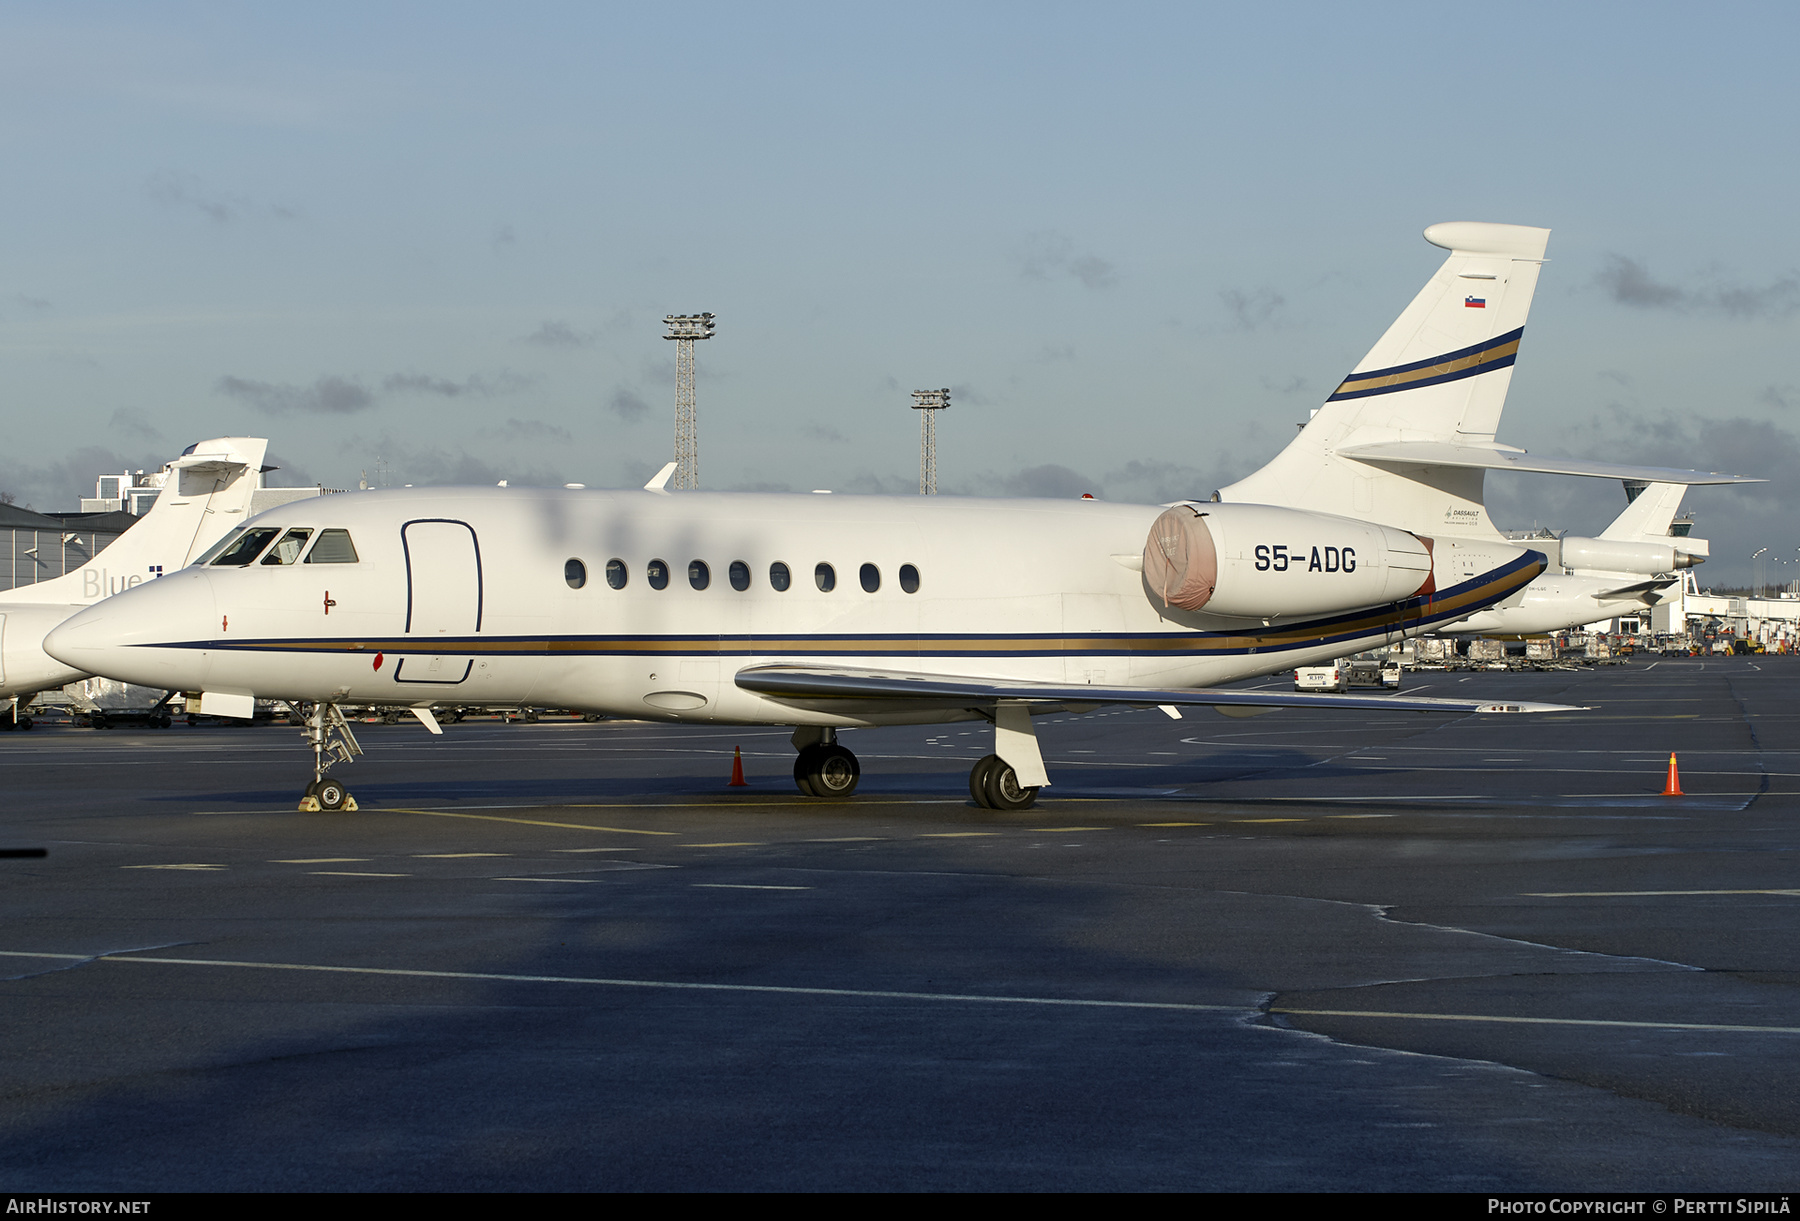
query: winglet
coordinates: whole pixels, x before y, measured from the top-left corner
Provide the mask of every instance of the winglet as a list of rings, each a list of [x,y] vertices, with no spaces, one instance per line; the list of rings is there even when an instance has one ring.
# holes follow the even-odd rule
[[[679,462],[671,461],[664,466],[651,480],[644,485],[644,490],[664,494],[668,493],[666,485],[675,472]]]

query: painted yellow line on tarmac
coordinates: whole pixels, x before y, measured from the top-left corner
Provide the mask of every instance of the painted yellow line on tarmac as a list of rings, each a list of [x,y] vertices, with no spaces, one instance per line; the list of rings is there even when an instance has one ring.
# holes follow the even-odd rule
[[[273,860],[269,863],[304,864],[337,863],[358,863],[367,861],[373,858],[297,858],[295,859],[281,859]]]
[[[699,843],[682,844],[678,846],[696,848],[722,848],[748,846],[765,846],[764,842],[749,841],[739,842]]]
[[[408,877],[413,875],[402,873],[390,873],[359,871],[311,871],[312,876],[337,876],[383,878],[389,878]]]
[[[1159,823],[1149,823],[1137,824],[1142,827],[1153,828],[1196,827],[1210,826],[1210,823],[1202,822],[1161,822]]]
[[[1308,821],[1308,819],[1291,817],[1272,817],[1270,818],[1238,819],[1232,821],[1239,824],[1250,823],[1278,823]]]
[[[1793,897],[1800,897],[1800,889],[1710,889],[1595,892],[1523,892],[1521,897],[1653,897],[1727,895],[1771,895]]]
[[[1098,831],[1112,829],[1107,827],[1093,826],[1063,826],[1061,827],[1043,827],[1029,829],[1035,833],[1053,833]]]
[[[414,854],[415,859],[460,859],[506,857],[512,855],[508,853],[476,852],[458,853]]]
[[[176,863],[170,864],[130,865],[120,867],[126,869],[137,869],[189,871],[210,871],[227,869],[226,865],[203,863]]]
[[[1800,1035],[1800,1027],[1709,1023],[1664,1022],[1611,1019],[1584,1019],[1472,1014],[1450,1014],[1386,1011],[1364,1011],[1282,1008],[1272,1008],[1268,1012],[1289,1016],[1306,1016],[1559,1026],[1654,1030],[1669,1030]]]
[[[974,994],[796,986],[739,984],[433,970],[142,956],[128,952],[92,955],[0,950],[0,957],[46,959],[79,963],[138,963],[152,965],[203,967],[463,981],[541,983],[662,990],[884,999],[925,1002],[1240,1014],[1250,1012],[1250,1006],[1240,1005],[986,994]]]
[[[940,833],[928,833],[920,836],[920,838],[959,838],[997,836],[998,832],[970,831],[966,832]]]
[[[694,883],[693,888],[704,888],[754,890],[783,891],[802,891],[814,889],[809,886],[774,885],[734,884],[708,883]]]
[[[569,823],[447,811],[410,808],[388,808],[387,812],[409,813],[429,816],[494,821],[528,825],[613,833],[648,835],[674,835],[679,833],[670,831],[635,829]]]

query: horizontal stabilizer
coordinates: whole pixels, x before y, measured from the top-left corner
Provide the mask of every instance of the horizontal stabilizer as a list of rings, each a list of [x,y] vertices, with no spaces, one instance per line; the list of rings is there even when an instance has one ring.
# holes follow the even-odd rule
[[[1654,605],[1662,600],[1660,591],[1672,586],[1673,582],[1665,578],[1658,578],[1606,590],[1596,591],[1590,596],[1599,601],[1608,602],[1632,598],[1636,598],[1648,605]]]
[[[1543,473],[1687,485],[1710,485],[1767,482],[1762,478],[1712,472],[1567,459],[1533,457],[1523,450],[1502,446],[1475,446],[1433,441],[1392,441],[1336,449],[1338,456],[1380,466],[1449,467]]]
[[[1568,712],[1583,710],[1572,706],[1533,702],[1499,703],[1472,700],[1338,695],[1259,690],[1190,689],[1060,684],[896,671],[837,668],[805,665],[760,665],[741,670],[734,679],[738,688],[774,697],[799,700],[903,701],[949,707],[986,706],[1005,699],[1074,705],[1119,704],[1147,706],[1303,707],[1369,711],[1412,711],[1443,714]]]

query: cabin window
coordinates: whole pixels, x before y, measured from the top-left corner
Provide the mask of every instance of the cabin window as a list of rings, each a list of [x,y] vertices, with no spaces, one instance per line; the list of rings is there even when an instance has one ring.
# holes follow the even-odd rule
[[[818,589],[822,592],[831,592],[835,587],[835,571],[831,565],[821,561],[815,568],[815,582]]]
[[[699,560],[692,560],[688,567],[688,579],[692,588],[698,591],[707,589],[710,582],[710,572],[707,564]]]
[[[213,562],[215,566],[248,566],[256,557],[281,531],[277,528],[256,528],[248,530]]]
[[[564,578],[568,586],[573,589],[580,589],[585,585],[587,577],[585,565],[580,559],[571,558],[565,562],[564,571]]]
[[[647,579],[652,588],[659,590],[666,588],[669,580],[669,570],[666,562],[659,559],[654,559],[646,565]]]
[[[310,564],[358,563],[358,555],[348,531],[343,529],[326,529],[321,531],[319,537],[304,562]]]
[[[881,583],[881,575],[878,567],[871,563],[865,563],[860,566],[859,575],[860,584],[866,593],[874,593],[879,590]]]
[[[780,593],[789,589],[791,584],[791,575],[789,567],[785,563],[777,561],[771,564],[769,572],[769,579],[771,587]]]
[[[312,528],[297,528],[289,530],[261,561],[262,565],[292,565],[299,559],[307,541],[313,533]]]
[[[734,590],[741,592],[749,588],[751,577],[749,566],[742,561],[733,561],[729,567],[728,573],[731,586]]]
[[[920,586],[920,576],[917,568],[911,564],[903,564],[899,570],[899,579],[902,590],[908,594],[916,593]]]
[[[616,590],[624,589],[628,582],[628,568],[624,561],[618,558],[614,558],[609,560],[606,566],[606,579],[609,586]]]

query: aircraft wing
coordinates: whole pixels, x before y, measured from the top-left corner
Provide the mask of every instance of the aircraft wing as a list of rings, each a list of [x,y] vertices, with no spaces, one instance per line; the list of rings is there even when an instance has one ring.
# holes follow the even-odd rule
[[[1072,705],[1124,704],[1144,706],[1200,706],[1262,708],[1303,707],[1369,711],[1406,711],[1448,713],[1529,713],[1582,711],[1578,707],[1536,702],[1489,702],[1459,699],[1362,696],[1275,691],[1196,688],[1156,688],[1046,683],[885,670],[842,668],[793,664],[749,666],[735,675],[738,688],[780,698],[814,701],[905,701],[923,705],[960,706],[993,704],[1002,701],[1027,701]]]
[[[1568,459],[1533,457],[1523,450],[1508,446],[1480,446],[1428,441],[1396,441],[1346,447],[1336,451],[1339,456],[1380,465],[1421,466],[1442,466],[1570,475],[1684,485],[1732,484],[1767,481],[1763,479],[1713,472]]]

